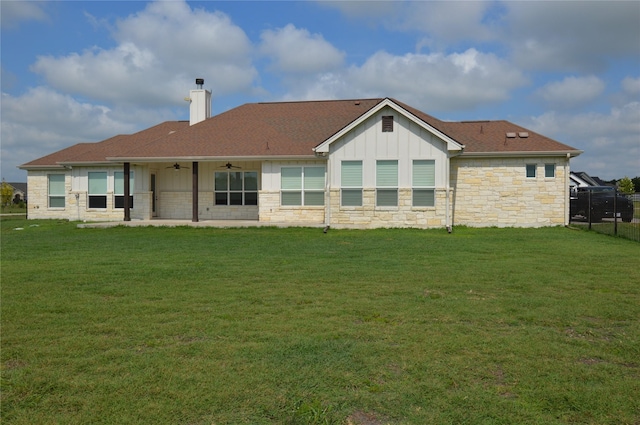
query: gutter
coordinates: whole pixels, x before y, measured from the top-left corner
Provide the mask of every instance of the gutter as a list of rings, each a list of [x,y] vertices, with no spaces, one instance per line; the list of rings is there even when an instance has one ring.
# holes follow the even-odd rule
[[[232,160],[239,161],[262,161],[285,160],[315,160],[320,159],[315,155],[263,155],[261,156],[182,156],[160,157],[106,157],[106,161],[116,162],[149,163],[153,162],[157,163],[181,161],[207,161],[211,162],[216,161],[228,161]]]
[[[478,158],[485,157],[538,157],[542,156],[555,157],[568,155],[571,157],[577,157],[585,151],[579,150],[571,150],[569,151],[513,151],[481,152],[462,152],[461,156],[466,157],[474,157]]]

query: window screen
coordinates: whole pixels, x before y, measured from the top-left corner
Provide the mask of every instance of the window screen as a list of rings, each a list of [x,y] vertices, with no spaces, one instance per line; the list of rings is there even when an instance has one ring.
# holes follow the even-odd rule
[[[65,208],[65,175],[61,174],[52,174],[48,176],[49,205],[49,207],[54,208]]]
[[[362,206],[362,161],[343,161],[341,164],[341,206]]]

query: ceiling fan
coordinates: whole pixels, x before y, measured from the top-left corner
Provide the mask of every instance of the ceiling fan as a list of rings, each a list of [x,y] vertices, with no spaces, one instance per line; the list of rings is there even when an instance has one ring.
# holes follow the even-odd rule
[[[180,164],[176,162],[176,163],[171,166],[165,168],[172,168],[176,170],[176,171],[182,169],[189,169],[189,167],[185,167],[180,165]]]
[[[226,164],[220,167],[221,168],[225,168],[229,169],[236,168],[238,169],[243,167],[233,165],[229,162],[226,163]]]

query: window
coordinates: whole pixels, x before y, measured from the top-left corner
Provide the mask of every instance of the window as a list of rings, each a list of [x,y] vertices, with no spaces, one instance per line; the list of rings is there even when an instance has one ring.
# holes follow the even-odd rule
[[[243,172],[225,171],[215,173],[215,205],[257,205],[258,195],[258,185],[257,172]]]
[[[382,132],[393,132],[394,117],[392,116],[382,116]]]
[[[341,166],[341,206],[362,206],[362,161],[342,161]]]
[[[529,178],[535,178],[536,176],[536,164],[526,164],[526,177]]]
[[[398,160],[378,160],[376,164],[376,206],[398,206]]]
[[[65,174],[52,174],[48,176],[49,208],[65,208]]]
[[[89,190],[89,208],[107,208],[107,172],[88,172]]]
[[[114,208],[124,208],[124,172],[116,171],[114,174]],[[134,172],[130,171],[129,182],[130,190],[129,203],[129,207],[133,209],[133,194],[132,196],[134,185]]]
[[[412,175],[413,197],[413,207],[431,207],[435,206],[435,160],[414,160],[413,163]]]
[[[555,164],[545,164],[545,178],[554,178],[555,176]]]
[[[286,206],[324,206],[325,171],[325,166],[309,166],[307,167],[282,167],[281,172],[281,205]]]

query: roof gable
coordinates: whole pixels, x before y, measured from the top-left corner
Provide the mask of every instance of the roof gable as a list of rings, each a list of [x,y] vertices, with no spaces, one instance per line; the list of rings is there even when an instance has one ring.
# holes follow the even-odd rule
[[[440,131],[426,120],[418,116],[405,107],[401,103],[389,98],[386,98],[375,105],[337,133],[333,135],[314,148],[314,151],[320,153],[328,153],[330,145],[339,139],[372,116],[384,108],[389,107],[421,127],[430,133],[436,136],[445,142],[448,150],[458,151],[463,149],[464,146]],[[429,116],[422,113],[423,116]]]

